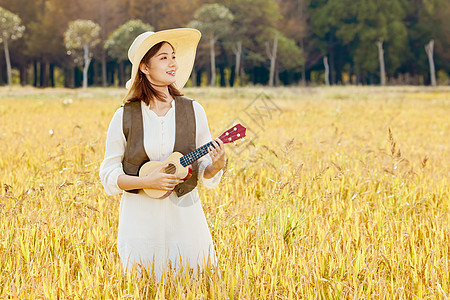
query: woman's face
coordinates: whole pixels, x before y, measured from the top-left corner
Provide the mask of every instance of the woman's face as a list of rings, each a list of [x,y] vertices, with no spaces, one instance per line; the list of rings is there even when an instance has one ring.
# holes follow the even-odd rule
[[[155,55],[151,57],[149,63],[141,65],[141,71],[145,74],[147,78],[153,86],[167,86],[176,82],[176,72],[178,68],[177,63],[175,59],[175,54],[170,44],[164,43]]]

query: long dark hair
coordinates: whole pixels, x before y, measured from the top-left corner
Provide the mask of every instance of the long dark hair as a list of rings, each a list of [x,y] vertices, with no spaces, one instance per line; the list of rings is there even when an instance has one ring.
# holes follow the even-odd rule
[[[163,93],[155,89],[146,77],[144,73],[139,68],[132,88],[134,91],[133,97],[126,102],[141,101],[145,102],[148,107],[150,100],[155,100],[164,101],[165,98]],[[173,48],[171,44],[165,41],[159,43],[154,45],[144,56],[141,63],[149,64],[150,60],[161,48],[165,43],[169,44]],[[175,84],[170,84],[168,87],[169,92],[172,97],[179,96],[184,96],[174,85]]]

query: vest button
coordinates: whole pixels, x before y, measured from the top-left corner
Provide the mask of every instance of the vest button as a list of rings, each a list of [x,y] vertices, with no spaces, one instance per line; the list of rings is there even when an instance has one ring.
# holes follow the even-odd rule
[[[178,193],[183,193],[185,191],[181,188],[179,188],[178,191]]]

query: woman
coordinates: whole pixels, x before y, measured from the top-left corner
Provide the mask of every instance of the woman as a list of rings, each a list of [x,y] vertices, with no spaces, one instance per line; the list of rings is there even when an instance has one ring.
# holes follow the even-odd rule
[[[223,143],[218,139],[213,142],[215,147],[210,147],[209,154],[193,164],[193,175],[185,182],[172,174],[166,174],[161,167],[142,177],[137,176],[140,168],[147,160],[163,161],[173,152],[177,151],[185,154],[211,141],[211,137],[205,112],[199,103],[183,97],[179,90],[185,85],[191,73],[195,57],[196,48],[201,36],[200,31],[185,28],[143,33],[134,40],[128,52],[132,67],[131,79],[127,84],[128,92],[124,99],[124,106],[118,109],[112,119],[107,134],[105,156],[100,168],[100,177],[106,192],[111,196],[123,192],[120,207],[118,238],[117,242],[118,250],[125,271],[129,273],[135,266],[138,270],[142,266],[159,276],[163,274],[168,267],[202,269],[208,264],[215,265],[215,251],[196,187],[198,179],[209,189],[217,186],[221,178],[225,161],[225,151]],[[151,199],[142,189],[175,190],[166,199]]]

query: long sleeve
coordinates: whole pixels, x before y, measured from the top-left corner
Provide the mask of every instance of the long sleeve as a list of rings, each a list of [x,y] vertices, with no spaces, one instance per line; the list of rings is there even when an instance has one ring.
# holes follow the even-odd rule
[[[108,195],[117,195],[123,191],[118,187],[117,180],[120,175],[124,174],[122,163],[122,159],[124,154],[126,141],[123,134],[122,125],[123,108],[122,107],[117,110],[112,119],[108,129],[106,141],[105,154],[104,159],[100,167],[99,175],[105,191]]]
[[[196,138],[196,146],[197,148],[211,141],[212,140],[205,111],[201,105],[195,101],[193,102],[196,119],[196,129],[197,133]],[[221,170],[213,177],[208,179],[204,178],[204,172],[207,166],[213,163],[208,153],[199,160],[199,171],[198,178],[206,188],[211,189],[217,187],[223,174],[223,170]]]

